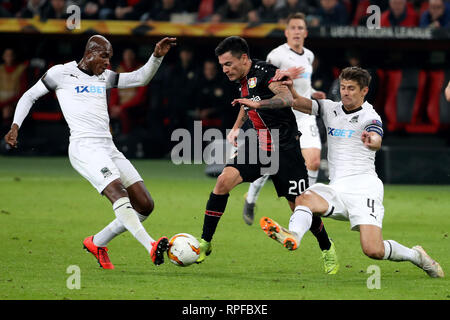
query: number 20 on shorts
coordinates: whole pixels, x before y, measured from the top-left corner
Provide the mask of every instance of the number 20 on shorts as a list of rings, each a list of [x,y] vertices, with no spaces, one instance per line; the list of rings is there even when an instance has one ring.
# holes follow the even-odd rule
[[[290,186],[291,185],[288,192],[291,195],[299,195],[305,191],[306,189],[306,183],[304,179],[300,179],[299,181],[291,180],[289,182]]]

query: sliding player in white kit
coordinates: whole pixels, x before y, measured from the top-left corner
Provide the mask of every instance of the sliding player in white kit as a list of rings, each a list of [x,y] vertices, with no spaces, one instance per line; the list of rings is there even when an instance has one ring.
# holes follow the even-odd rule
[[[110,42],[102,36],[96,34],[88,40],[82,60],[78,63],[74,61],[64,64],[58,64],[49,69],[39,81],[22,96],[17,105],[12,126],[5,139],[10,146],[17,147],[18,130],[36,100],[51,91],[55,92],[65,119],[70,129],[69,159],[73,167],[96,188],[99,193],[106,196],[111,202],[116,218],[102,230],[93,236],[87,237],[83,242],[84,247],[95,256],[103,269],[115,268],[108,257],[106,244],[115,237],[127,230],[146,248],[154,264],[158,265],[164,262],[164,254],[168,246],[168,237],[162,237],[155,241],[144,228],[142,223],[154,209],[154,203],[139,174],[134,167],[115,146],[110,132],[106,90],[114,87],[121,88],[144,86],[153,78],[165,55],[175,43],[176,38],[165,38],[156,44],[154,52],[145,65],[135,71],[127,73],[116,73],[108,69],[113,52]]]
[[[371,77],[367,71],[358,67],[350,67],[344,69],[340,75],[340,90],[342,102],[335,102],[328,100],[313,100],[300,96],[292,86],[292,79],[281,82],[289,87],[294,98],[294,108],[304,113],[317,115],[322,118],[327,129],[328,149],[328,157],[330,172],[330,185],[318,183],[311,186],[303,193],[297,197],[295,202],[296,208],[292,215],[287,229],[268,217],[261,218],[260,223],[262,228],[267,235],[281,243],[292,241],[297,249],[303,236],[310,228],[313,214],[340,220],[350,220],[351,230],[360,231],[360,241],[363,253],[372,259],[396,261],[409,261],[423,270],[431,277],[444,277],[444,273],[440,265],[429,256],[420,245],[410,248],[404,246],[393,240],[382,240],[382,222],[384,214],[383,198],[384,194],[384,187],[375,170],[375,152],[381,148],[383,132],[381,118],[369,103],[364,101]],[[236,102],[251,108],[259,108],[261,102],[256,102],[246,99],[237,99]],[[286,76],[291,77],[290,72],[280,71],[274,80],[279,80]]]
[[[301,96],[318,99],[323,99],[327,97],[324,92],[314,90],[311,85],[311,77],[313,69],[312,64],[314,60],[314,56],[313,52],[303,46],[307,33],[306,19],[304,13],[295,13],[288,16],[285,32],[287,42],[271,51],[267,57],[267,61],[278,68],[286,70],[293,67],[301,67],[300,73],[300,77],[294,80],[294,86],[296,90]],[[321,141],[315,115],[308,115],[293,109],[296,118],[299,131],[301,132],[300,141],[301,152],[305,162],[308,174],[308,181],[310,186],[316,183],[319,171],[321,150]],[[254,209],[259,193],[270,176],[265,175],[251,183],[245,199],[243,214],[244,221],[249,225],[253,224],[254,218]]]

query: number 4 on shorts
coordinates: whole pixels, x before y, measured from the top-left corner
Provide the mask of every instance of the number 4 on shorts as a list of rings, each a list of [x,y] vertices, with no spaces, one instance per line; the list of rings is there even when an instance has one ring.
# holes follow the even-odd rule
[[[372,213],[376,212],[374,210],[374,202],[376,202],[372,199],[369,199],[368,197],[367,201],[367,205],[371,210],[372,208]]]

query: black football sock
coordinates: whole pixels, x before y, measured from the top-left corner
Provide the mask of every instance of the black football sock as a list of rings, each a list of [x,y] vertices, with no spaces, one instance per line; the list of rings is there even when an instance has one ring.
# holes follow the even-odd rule
[[[220,219],[223,214],[225,210],[229,194],[222,195],[218,195],[211,193],[208,201],[206,207],[204,219],[202,238],[203,239],[209,242],[211,241],[216,229]]]
[[[325,250],[329,250],[331,246],[331,243],[322,221],[320,217],[314,216],[313,216],[311,225],[310,230],[316,238],[318,240],[319,246],[322,251]]]

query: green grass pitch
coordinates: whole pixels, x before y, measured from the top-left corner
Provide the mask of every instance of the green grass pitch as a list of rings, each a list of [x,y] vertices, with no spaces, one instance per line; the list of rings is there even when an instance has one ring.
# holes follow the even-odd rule
[[[341,266],[338,275],[330,276],[323,273],[319,247],[311,233],[306,234],[299,249],[290,253],[262,232],[257,222],[252,226],[247,226],[242,219],[243,196],[249,185],[243,184],[232,191],[226,211],[220,222],[213,243],[213,252],[203,264],[182,268],[167,262],[157,268],[153,265],[144,248],[129,234],[123,234],[109,244],[109,253],[116,270],[101,270],[93,256],[81,249],[84,238],[97,232],[115,217],[108,200],[98,195],[94,188],[73,170],[67,158],[36,158],[0,157],[0,300],[19,299],[85,299],[222,300],[389,299],[450,300],[450,217],[450,186],[385,186],[384,239],[393,239],[409,247],[420,243],[434,259],[439,261],[447,275],[445,279],[431,279],[425,273],[408,262],[377,261],[366,258],[360,250],[359,233],[350,231],[348,223],[324,218],[325,226],[336,244]],[[203,166],[195,165],[174,166],[170,161],[157,160],[133,161],[142,176],[155,201],[155,211],[143,225],[154,238],[184,232],[200,237],[205,205],[216,180],[205,176]],[[285,199],[278,199],[270,182],[263,190],[258,201],[257,216],[268,215],[286,226],[290,215]],[[80,271],[81,289],[68,289],[67,282],[72,273],[67,273],[68,266],[77,266]],[[373,264],[380,268],[380,289],[369,289],[366,282],[372,274],[366,271]]]

